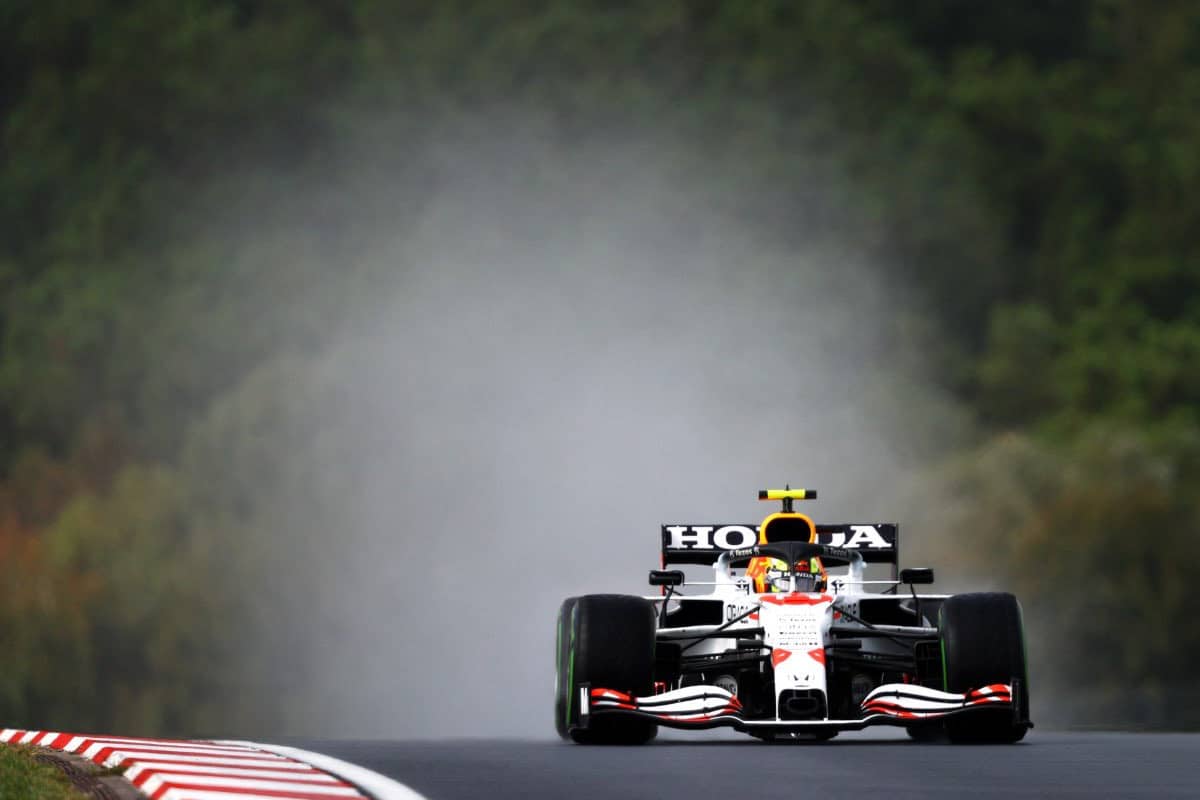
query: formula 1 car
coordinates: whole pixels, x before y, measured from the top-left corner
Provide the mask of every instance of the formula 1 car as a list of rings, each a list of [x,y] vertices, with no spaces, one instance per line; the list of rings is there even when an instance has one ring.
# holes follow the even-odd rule
[[[816,498],[815,490],[761,490],[759,499],[782,501],[782,510],[753,525],[662,525],[662,569],[650,571],[649,584],[660,587],[661,596],[589,595],[567,599],[558,611],[555,722],[559,736],[583,744],[641,744],[653,739],[659,726],[690,730],[728,726],[763,740],[830,739],[840,732],[879,724],[901,726],[917,741],[1012,743],[1021,740],[1031,726],[1022,615],[1017,599],[1009,593],[917,594],[915,586],[933,583],[932,568],[898,569],[899,531],[897,524],[818,524],[794,510],[793,501]],[[712,580],[696,581],[671,565],[712,565]],[[889,565],[886,578],[867,579],[869,564]],[[683,594],[687,587],[704,587],[708,592]]]

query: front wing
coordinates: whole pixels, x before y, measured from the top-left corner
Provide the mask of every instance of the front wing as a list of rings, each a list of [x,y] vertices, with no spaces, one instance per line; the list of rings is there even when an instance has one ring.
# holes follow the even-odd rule
[[[641,698],[615,689],[597,688],[585,684],[578,687],[581,713],[579,719],[579,727],[586,727],[591,716],[618,714],[650,719],[663,726],[684,729],[702,729],[727,726],[743,731],[791,732],[856,730],[879,724],[905,725],[967,713],[985,708],[1017,710],[1012,684],[993,684],[963,693],[951,693],[911,684],[885,684],[870,692],[861,704],[862,716],[856,719],[792,720],[744,720],[742,705],[731,692],[716,686],[692,686]]]

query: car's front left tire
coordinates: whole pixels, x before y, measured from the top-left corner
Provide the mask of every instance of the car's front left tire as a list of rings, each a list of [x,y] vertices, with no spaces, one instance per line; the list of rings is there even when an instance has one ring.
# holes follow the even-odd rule
[[[942,606],[939,618],[939,634],[945,673],[945,689],[950,692],[964,692],[992,684],[1013,684],[1018,708],[984,709],[961,713],[947,718],[944,723],[946,736],[954,743],[1014,743],[1023,738],[1029,727],[1029,696],[1022,614],[1018,600],[1010,593],[971,593],[951,596]]]

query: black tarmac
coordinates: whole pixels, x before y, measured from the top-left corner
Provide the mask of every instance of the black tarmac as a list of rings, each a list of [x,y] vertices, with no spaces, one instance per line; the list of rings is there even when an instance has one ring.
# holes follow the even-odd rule
[[[962,746],[911,743],[902,732],[887,730],[844,734],[827,743],[768,744],[719,733],[660,739],[644,747],[583,747],[552,740],[457,740],[414,742],[307,741],[296,744],[356,763],[403,782],[430,800],[478,800],[482,798],[557,798],[642,800],[716,798],[724,800],[763,800],[767,798],[971,798],[1200,798],[1200,734],[1094,733],[1056,733],[1034,730],[1023,743],[1005,746]]]

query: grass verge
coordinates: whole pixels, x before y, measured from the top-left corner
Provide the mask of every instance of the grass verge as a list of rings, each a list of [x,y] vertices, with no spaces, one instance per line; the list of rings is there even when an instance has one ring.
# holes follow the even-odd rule
[[[61,770],[52,765],[40,763],[34,759],[34,752],[31,748],[19,745],[0,744],[0,798],[39,800],[86,800],[86,796],[76,791]]]

